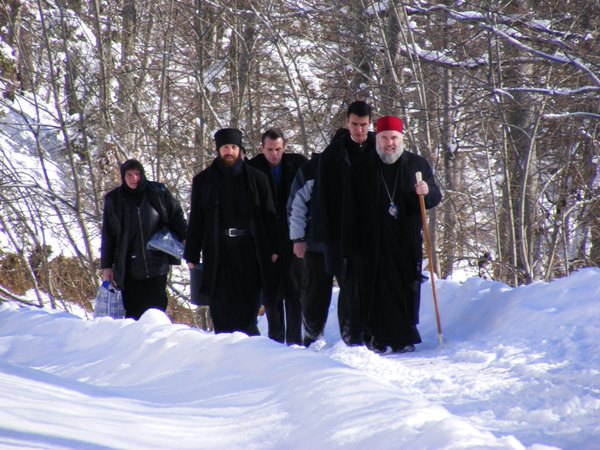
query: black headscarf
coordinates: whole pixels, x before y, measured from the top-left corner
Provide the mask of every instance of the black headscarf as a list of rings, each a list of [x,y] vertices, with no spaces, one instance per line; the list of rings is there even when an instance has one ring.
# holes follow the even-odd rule
[[[124,193],[137,205],[141,204],[142,197],[147,186],[147,180],[144,168],[142,164],[138,161],[134,159],[129,159],[120,166],[120,170],[122,182],[122,186],[121,187]],[[125,173],[129,170],[138,170],[141,175],[141,179],[136,189],[130,189],[125,180]]]

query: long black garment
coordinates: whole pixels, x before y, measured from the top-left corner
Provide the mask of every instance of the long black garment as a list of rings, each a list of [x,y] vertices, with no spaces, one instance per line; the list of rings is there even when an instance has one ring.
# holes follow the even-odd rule
[[[381,205],[379,211],[382,240],[380,242],[378,266],[376,272],[375,289],[371,306],[368,316],[368,329],[376,344],[396,346],[420,343],[421,339],[415,323],[415,319],[411,316],[413,297],[406,294],[411,291],[411,279],[407,276],[407,267],[416,267],[416,261],[410,261],[411,257],[407,241],[407,236],[400,231],[406,228],[406,209],[399,186],[402,186],[402,174],[399,161],[391,165],[380,163],[382,188],[379,192],[377,203]],[[391,194],[398,209],[396,219],[390,213],[390,198]]]
[[[228,237],[221,233],[219,237],[220,256],[216,276],[216,288],[213,296],[210,300],[210,306],[215,332],[219,333],[224,332],[242,331],[249,335],[259,335],[257,324],[257,316],[260,305],[259,294],[261,286],[256,252],[253,238],[249,236]],[[231,168],[223,166],[218,160],[219,175],[221,180],[219,210],[222,229],[232,228],[249,229],[251,213],[251,202],[241,167],[241,162],[235,167]]]
[[[425,197],[425,206],[430,209],[441,201],[441,192],[435,184],[432,170],[422,157],[405,151],[395,164],[385,165],[374,151],[358,159],[351,167],[344,199],[342,234],[343,255],[355,262],[359,284],[362,316],[367,324],[366,335],[373,337],[376,344],[398,346],[421,342],[416,327],[419,321],[420,293],[422,255],[422,226],[418,195],[415,191],[415,172],[420,171],[429,187],[429,193]],[[390,216],[390,200],[388,193],[392,196],[397,208],[397,218]]]

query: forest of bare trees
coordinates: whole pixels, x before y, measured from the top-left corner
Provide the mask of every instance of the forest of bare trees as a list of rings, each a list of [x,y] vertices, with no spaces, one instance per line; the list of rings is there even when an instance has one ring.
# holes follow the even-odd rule
[[[250,155],[256,151],[265,128],[278,125],[288,133],[290,150],[308,155],[322,150],[337,128],[344,125],[346,105],[359,98],[372,104],[377,115],[395,114],[404,118],[406,148],[430,160],[444,195],[443,203],[429,214],[429,230],[436,247],[435,270],[443,278],[460,269],[515,285],[559,277],[585,266],[600,266],[600,181],[598,177],[600,135],[600,2],[596,0],[475,0],[403,1],[347,0],[343,1],[233,0],[0,0],[1,133],[24,133],[42,167],[58,164],[62,172],[60,185],[50,176],[28,179],[9,162],[14,148],[0,148],[0,225],[17,254],[28,260],[31,274],[45,267],[47,284],[53,279],[43,237],[51,226],[93,280],[97,272],[94,240],[98,237],[103,195],[118,183],[118,162],[133,156],[143,161],[151,178],[167,183],[187,210],[191,178],[214,158],[213,132],[223,126],[241,127]],[[28,116],[18,130],[7,114],[24,114],[18,105],[25,101],[39,113],[35,120]],[[34,252],[43,261],[34,267],[31,256]],[[60,145],[49,145],[48,129]]]

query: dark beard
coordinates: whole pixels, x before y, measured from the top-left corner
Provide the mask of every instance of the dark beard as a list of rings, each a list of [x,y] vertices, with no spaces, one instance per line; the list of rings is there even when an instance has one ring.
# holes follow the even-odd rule
[[[220,156],[216,157],[216,164],[220,171],[222,173],[226,175],[232,175],[238,173],[242,170],[243,164],[243,160],[240,154],[240,156],[232,161],[231,160],[227,161]]]
[[[238,158],[232,159],[230,158],[226,159],[222,157],[221,158],[221,159],[226,167],[232,167],[236,165],[237,163],[241,158],[241,156],[236,157]]]

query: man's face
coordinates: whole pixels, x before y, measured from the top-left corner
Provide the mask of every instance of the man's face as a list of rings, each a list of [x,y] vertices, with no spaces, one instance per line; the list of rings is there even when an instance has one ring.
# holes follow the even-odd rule
[[[370,124],[370,120],[369,116],[358,116],[352,112],[348,118],[348,128],[350,132],[352,138],[355,142],[359,143],[363,143],[367,138]]]
[[[219,154],[225,165],[229,167],[235,165],[237,161],[240,157],[240,149],[237,145],[233,144],[227,144],[219,147]]]
[[[376,151],[384,163],[389,164],[396,162],[403,152],[403,134],[394,130],[387,130],[376,134]]]
[[[141,172],[137,169],[132,169],[125,171],[125,182],[128,187],[133,190],[134,190],[138,187],[142,177]]]
[[[261,147],[261,151],[266,158],[268,160],[272,167],[278,166],[281,162],[282,157],[285,151],[285,144],[282,138],[278,138],[274,140],[266,136]]]

